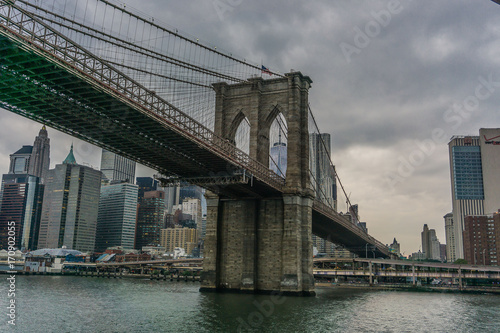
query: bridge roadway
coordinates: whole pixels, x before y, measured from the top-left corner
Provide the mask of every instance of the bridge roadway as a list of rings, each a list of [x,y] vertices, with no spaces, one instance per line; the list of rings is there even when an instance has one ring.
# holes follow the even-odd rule
[[[51,28],[17,7],[13,1],[0,0],[0,107],[39,122],[93,144],[109,150],[159,171],[163,175],[183,178],[228,198],[247,198],[280,197],[286,181],[266,166],[252,159],[225,139],[220,137],[155,94]],[[315,199],[313,207],[313,233],[321,237],[343,245],[362,256],[366,244],[373,246],[377,257],[389,257],[390,253],[386,246],[379,242],[330,208]]]

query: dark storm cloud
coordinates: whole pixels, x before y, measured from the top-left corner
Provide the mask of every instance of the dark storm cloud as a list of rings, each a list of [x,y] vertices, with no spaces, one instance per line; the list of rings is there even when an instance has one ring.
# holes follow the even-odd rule
[[[335,119],[322,130],[333,133],[335,138],[334,147],[345,150],[351,144],[390,144],[404,137],[422,138],[428,136],[428,125],[444,126],[443,114],[451,103],[460,101],[472,92],[480,75],[486,75],[492,71],[487,63],[479,61],[478,49],[484,44],[493,42],[497,36],[485,30],[486,25],[498,22],[498,15],[492,14],[495,4],[462,1],[458,2],[400,1],[398,13],[391,15],[389,24],[363,48],[348,63],[339,45],[344,42],[354,45],[355,28],[365,29],[367,23],[374,21],[374,14],[388,10],[389,1],[338,2],[318,1],[311,2],[291,1],[244,1],[223,3],[239,3],[224,12],[223,21],[215,14],[215,20],[197,24],[205,34],[204,38],[257,62],[261,60],[268,66],[283,73],[293,68],[311,76],[314,82],[311,92],[311,103],[321,124],[334,115]],[[494,104],[498,99],[491,99],[483,107]]]

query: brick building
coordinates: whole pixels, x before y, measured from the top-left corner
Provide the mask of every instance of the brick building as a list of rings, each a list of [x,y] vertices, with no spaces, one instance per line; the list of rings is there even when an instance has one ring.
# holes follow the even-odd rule
[[[463,232],[464,250],[464,255],[469,264],[478,265],[493,265],[498,266],[498,254],[500,254],[500,242],[496,242],[500,237],[500,213],[490,215],[466,216],[464,220],[464,226],[465,228]]]

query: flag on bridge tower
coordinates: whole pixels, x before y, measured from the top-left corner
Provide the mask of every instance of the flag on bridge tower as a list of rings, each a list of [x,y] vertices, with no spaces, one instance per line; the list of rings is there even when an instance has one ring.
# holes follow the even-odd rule
[[[270,75],[273,75],[271,71],[269,69],[262,65],[261,70],[262,73],[266,73]]]

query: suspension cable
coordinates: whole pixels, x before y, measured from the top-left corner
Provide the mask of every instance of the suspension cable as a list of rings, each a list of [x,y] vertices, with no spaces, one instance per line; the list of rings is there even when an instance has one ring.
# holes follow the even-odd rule
[[[357,212],[355,212],[353,208],[352,210],[352,205],[343,185],[338,174],[336,170],[334,168],[334,174],[339,183],[340,186],[346,198],[346,201],[348,204],[349,213],[354,213],[356,221],[359,222],[359,218]],[[311,108],[310,104],[308,104],[308,106],[309,112],[311,116],[315,127],[318,132],[319,133],[320,133],[319,128],[316,121]],[[328,152],[326,144],[321,136],[319,136],[322,145],[324,150]],[[331,156],[328,156],[331,165],[334,165],[331,159]]]

